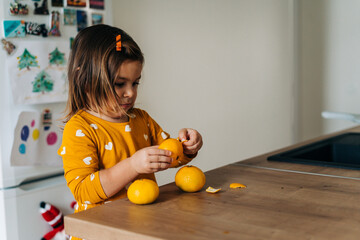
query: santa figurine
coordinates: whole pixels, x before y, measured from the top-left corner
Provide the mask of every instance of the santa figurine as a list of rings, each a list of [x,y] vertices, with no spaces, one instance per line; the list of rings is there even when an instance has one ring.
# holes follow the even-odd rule
[[[65,240],[69,239],[64,230],[64,218],[62,213],[59,209],[54,206],[50,204],[45,202],[41,202],[40,205],[40,212],[45,221],[47,221],[53,228],[53,230],[45,234],[41,239],[42,240]]]

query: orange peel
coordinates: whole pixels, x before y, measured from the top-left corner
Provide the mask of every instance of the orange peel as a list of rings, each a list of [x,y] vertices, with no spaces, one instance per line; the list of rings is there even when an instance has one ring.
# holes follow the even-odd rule
[[[180,140],[179,137],[177,138],[176,139],[182,143],[184,142],[188,142],[190,140]]]
[[[234,188],[232,189],[239,188],[246,188],[246,185],[239,183],[231,183],[230,186],[230,188]]]
[[[220,191],[222,189],[220,188],[217,189],[210,186],[206,189],[206,192],[211,193],[216,193]]]

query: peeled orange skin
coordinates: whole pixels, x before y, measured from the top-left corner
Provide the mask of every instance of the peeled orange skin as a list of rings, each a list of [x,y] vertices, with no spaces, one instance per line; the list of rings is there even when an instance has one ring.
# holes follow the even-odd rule
[[[173,160],[170,166],[171,167],[176,167],[180,165],[179,160],[180,162],[183,156],[183,148],[182,144],[179,140],[171,138],[168,138],[160,144],[158,148],[161,149],[167,150],[172,152],[171,156],[170,156]]]
[[[175,183],[182,191],[189,192],[196,192],[201,190],[205,184],[206,180],[205,174],[202,171],[202,170],[194,166],[188,165],[179,169],[175,176]]]
[[[229,187],[232,188],[246,188],[246,185],[244,185],[240,183],[231,183]]]
[[[129,200],[133,203],[142,205],[143,204],[148,204],[152,203],[158,198],[159,194],[159,188],[157,184],[152,180],[148,179],[138,179],[133,182],[129,187],[127,191],[127,195]]]

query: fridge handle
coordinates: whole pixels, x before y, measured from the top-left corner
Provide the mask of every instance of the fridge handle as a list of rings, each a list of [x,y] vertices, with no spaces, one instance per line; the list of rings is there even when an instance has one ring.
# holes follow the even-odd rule
[[[18,187],[20,189],[24,191],[32,191],[40,189],[47,188],[50,186],[54,186],[62,184],[66,184],[65,178],[64,178],[63,174],[59,175],[55,175],[46,177],[40,179],[32,180],[26,180],[21,183]]]

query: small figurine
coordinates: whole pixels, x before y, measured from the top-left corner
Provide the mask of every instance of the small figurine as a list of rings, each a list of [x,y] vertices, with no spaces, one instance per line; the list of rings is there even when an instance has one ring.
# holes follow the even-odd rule
[[[10,3],[10,15],[27,15],[28,13],[28,8],[26,4],[23,4],[15,2],[14,4],[12,3]]]
[[[43,0],[43,1],[40,7],[37,6],[39,5],[36,1],[34,4],[35,7],[34,14],[41,15],[49,15],[49,12],[47,4],[47,0]]]
[[[14,51],[16,48],[16,46],[12,43],[11,42],[4,39],[1,39],[1,41],[3,45],[3,47],[6,51],[8,55],[11,55]]]
[[[59,15],[60,15],[58,11],[52,11],[51,14],[52,15],[51,18],[51,27],[49,31],[49,36],[61,36],[59,28],[60,23],[59,25],[60,18]]]

